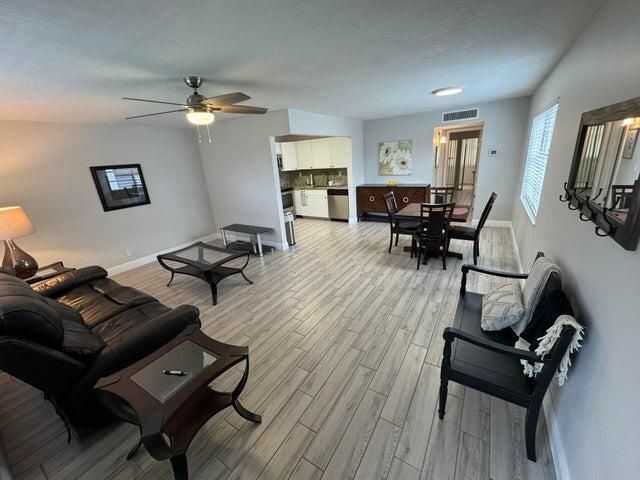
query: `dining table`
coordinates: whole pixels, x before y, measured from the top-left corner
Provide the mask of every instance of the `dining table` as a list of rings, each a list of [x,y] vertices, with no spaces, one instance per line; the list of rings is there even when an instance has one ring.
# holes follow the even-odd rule
[[[421,203],[418,202],[414,203],[409,203],[395,214],[397,217],[408,218],[420,218],[421,212]],[[451,222],[462,223],[466,223],[468,219],[471,210],[471,206],[465,205],[456,205],[453,210],[451,218]],[[462,259],[463,255],[462,253],[449,250],[448,249],[447,256],[454,258]],[[411,246],[405,246],[402,250],[410,252],[411,250]]]

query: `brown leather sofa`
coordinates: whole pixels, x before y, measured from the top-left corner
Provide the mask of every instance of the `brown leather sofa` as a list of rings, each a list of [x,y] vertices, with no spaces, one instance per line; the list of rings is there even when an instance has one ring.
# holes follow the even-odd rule
[[[23,281],[0,270],[0,369],[41,390],[67,418],[77,425],[105,422],[106,412],[94,396],[93,387],[99,378],[113,373],[135,362],[166,344],[189,325],[200,325],[198,308],[184,305],[171,309],[152,297],[134,288],[123,286],[107,277],[107,273],[102,267],[92,266],[65,273],[32,287]]]

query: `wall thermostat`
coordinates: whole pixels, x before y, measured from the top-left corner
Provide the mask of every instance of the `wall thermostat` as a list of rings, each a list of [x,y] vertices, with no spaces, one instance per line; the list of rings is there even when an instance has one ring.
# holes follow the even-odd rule
[[[490,148],[488,152],[488,155],[491,156],[497,156],[499,154],[499,150],[496,148]]]

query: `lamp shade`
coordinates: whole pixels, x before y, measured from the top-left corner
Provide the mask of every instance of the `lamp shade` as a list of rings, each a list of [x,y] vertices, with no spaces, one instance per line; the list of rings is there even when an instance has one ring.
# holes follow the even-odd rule
[[[13,206],[9,207],[0,208],[0,240],[7,240],[27,235],[33,233],[35,230],[32,224],[21,206]]]

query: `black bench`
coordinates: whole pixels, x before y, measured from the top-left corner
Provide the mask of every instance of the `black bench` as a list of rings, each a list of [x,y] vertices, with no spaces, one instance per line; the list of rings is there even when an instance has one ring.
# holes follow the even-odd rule
[[[542,359],[532,351],[513,348],[518,336],[509,328],[494,332],[484,332],[480,325],[482,299],[483,295],[466,291],[467,274],[471,271],[504,278],[526,279],[528,274],[495,271],[472,265],[463,265],[461,294],[456,313],[453,327],[446,328],[443,333],[445,342],[441,367],[441,381],[439,401],[439,417],[444,419],[448,382],[452,381],[487,394],[521,406],[527,409],[525,421],[525,437],[527,457],[536,462],[535,440],[537,423],[544,396],[573,337],[576,329],[565,325],[560,336],[550,353]],[[530,325],[538,325],[537,329],[527,327],[520,336],[531,343],[544,334],[547,328],[555,322],[558,313],[548,309],[547,298],[562,288],[559,273],[554,272],[548,277],[539,301],[535,307]],[[543,363],[544,367],[535,378],[525,377],[520,360]]]

